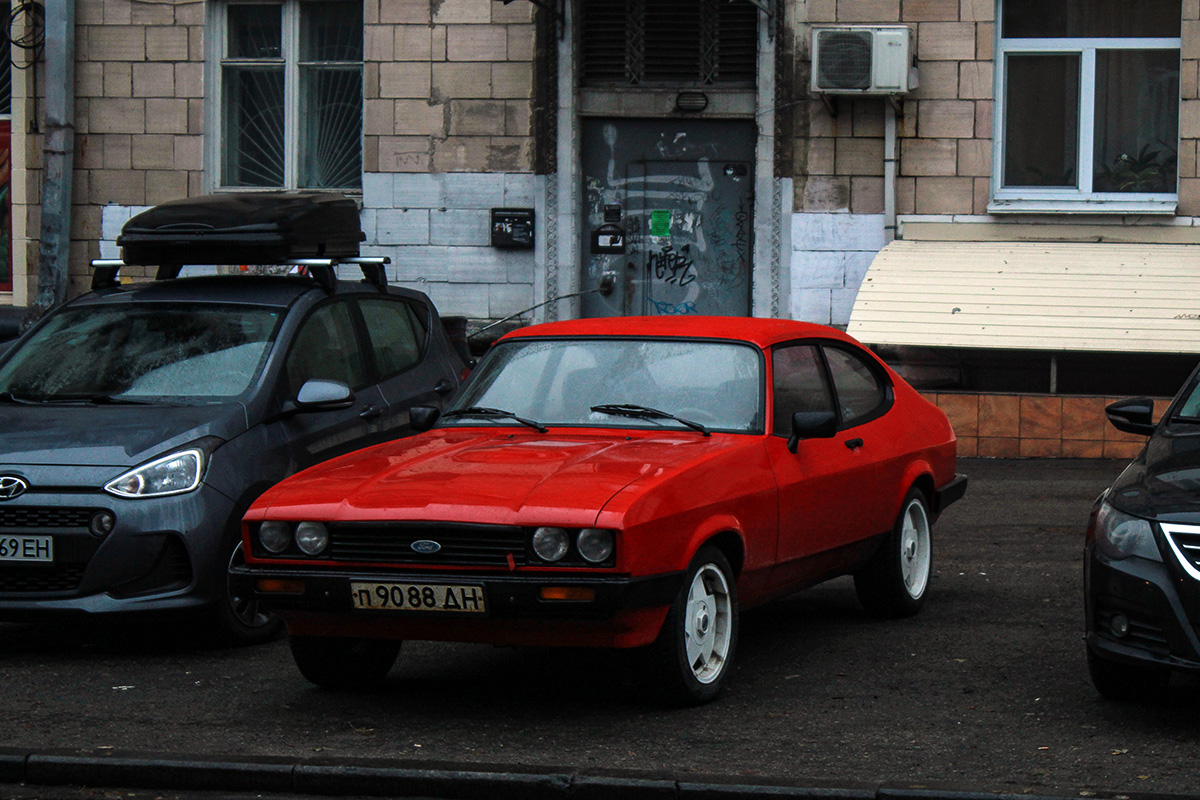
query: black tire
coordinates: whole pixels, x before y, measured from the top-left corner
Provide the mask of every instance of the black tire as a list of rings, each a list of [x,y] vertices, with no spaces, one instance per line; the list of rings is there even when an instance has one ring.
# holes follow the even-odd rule
[[[396,661],[402,644],[401,640],[298,636],[289,636],[289,643],[294,660],[301,674],[313,684],[324,688],[342,690],[354,690],[370,688],[382,682]]]
[[[242,542],[239,534],[228,538],[225,552],[229,553],[226,570],[220,582],[226,589],[217,601],[214,611],[214,633],[221,643],[234,646],[247,646],[273,640],[282,631],[282,623],[278,616],[264,606],[255,594],[239,592],[228,575],[228,569],[245,563],[242,551]]]
[[[1087,662],[1089,674],[1096,689],[1106,699],[1117,702],[1140,702],[1159,698],[1164,694],[1169,682],[1169,670],[1152,666],[1147,666],[1109,660],[1097,655],[1088,646],[1087,651]]]
[[[927,596],[932,569],[932,523],[925,494],[914,487],[905,497],[893,528],[881,543],[879,548],[866,565],[854,575],[856,593],[865,610],[872,616],[895,619],[914,615],[921,609]]]
[[[736,649],[739,624],[737,592],[733,571],[724,553],[716,547],[708,546],[700,549],[689,566],[682,587],[671,605],[659,636],[647,651],[656,701],[674,707],[693,706],[712,701],[721,693],[731,672]]]

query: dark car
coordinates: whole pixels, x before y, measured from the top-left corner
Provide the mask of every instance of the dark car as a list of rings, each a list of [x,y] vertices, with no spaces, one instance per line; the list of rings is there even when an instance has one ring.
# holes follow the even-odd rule
[[[279,630],[279,621],[249,596],[230,589],[228,567],[240,561],[240,519],[262,491],[298,470],[357,448],[410,434],[409,406],[442,403],[460,384],[465,366],[426,295],[386,285],[377,260],[350,258],[349,268],[371,280],[335,280],[339,258],[309,259],[302,275],[239,274],[168,278],[153,281],[121,285],[111,263],[98,268],[95,290],[49,313],[0,358],[0,620],[17,621],[155,611],[202,611],[229,642],[261,641]],[[273,202],[266,196],[254,201],[259,210]]]
[[[1121,431],[1149,436],[1146,446],[1096,502],[1088,526],[1085,549],[1086,646],[1090,674],[1096,688],[1108,698],[1123,700],[1140,699],[1161,691],[1173,671],[1200,673],[1200,464],[1200,369],[1196,370],[1155,425],[1153,401],[1148,398],[1127,399],[1107,406],[1108,419]]]

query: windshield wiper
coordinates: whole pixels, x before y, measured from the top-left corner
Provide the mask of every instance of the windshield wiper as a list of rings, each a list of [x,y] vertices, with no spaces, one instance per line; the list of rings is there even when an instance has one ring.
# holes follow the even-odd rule
[[[505,410],[479,406],[472,406],[445,412],[444,417],[459,416],[473,416],[506,418],[513,420],[536,430],[540,433],[546,433],[549,429],[534,420],[527,419]]]
[[[153,403],[149,401],[125,398],[109,395],[93,395],[85,398],[89,403],[100,405],[106,404],[121,405],[152,405]]]
[[[39,404],[45,402],[44,398],[19,396],[9,392],[0,392],[0,403],[23,404]]]
[[[701,433],[706,437],[711,435],[707,427],[694,421],[682,418],[668,412],[644,406],[632,404],[610,404],[593,405],[590,411],[611,415],[645,419],[653,419],[657,418],[670,419]]]

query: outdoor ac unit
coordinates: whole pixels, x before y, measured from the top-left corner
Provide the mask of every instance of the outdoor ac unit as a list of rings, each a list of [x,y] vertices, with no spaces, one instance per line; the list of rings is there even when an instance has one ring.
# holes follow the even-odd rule
[[[813,28],[812,55],[813,65],[811,87],[813,92],[831,94],[873,94],[886,95],[907,93],[917,87],[917,73],[912,64],[912,30],[904,25],[884,26],[839,25]]]

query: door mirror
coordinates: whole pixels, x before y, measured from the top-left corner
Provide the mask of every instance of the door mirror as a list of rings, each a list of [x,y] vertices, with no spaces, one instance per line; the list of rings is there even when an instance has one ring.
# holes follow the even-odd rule
[[[1114,402],[1106,407],[1106,415],[1110,423],[1118,430],[1128,433],[1148,436],[1152,434],[1155,428],[1153,420],[1153,402],[1150,398],[1140,397]]]
[[[352,405],[354,401],[354,394],[347,385],[338,381],[322,379],[310,379],[303,384],[294,402],[298,411],[312,411],[329,410],[346,408]]]
[[[792,431],[787,443],[788,448],[793,454],[797,451],[799,440],[810,438],[833,438],[837,433],[837,418],[833,411],[796,411],[792,417]]]
[[[413,406],[410,410],[410,424],[414,431],[419,433],[430,430],[440,417],[440,409],[430,406]]]

